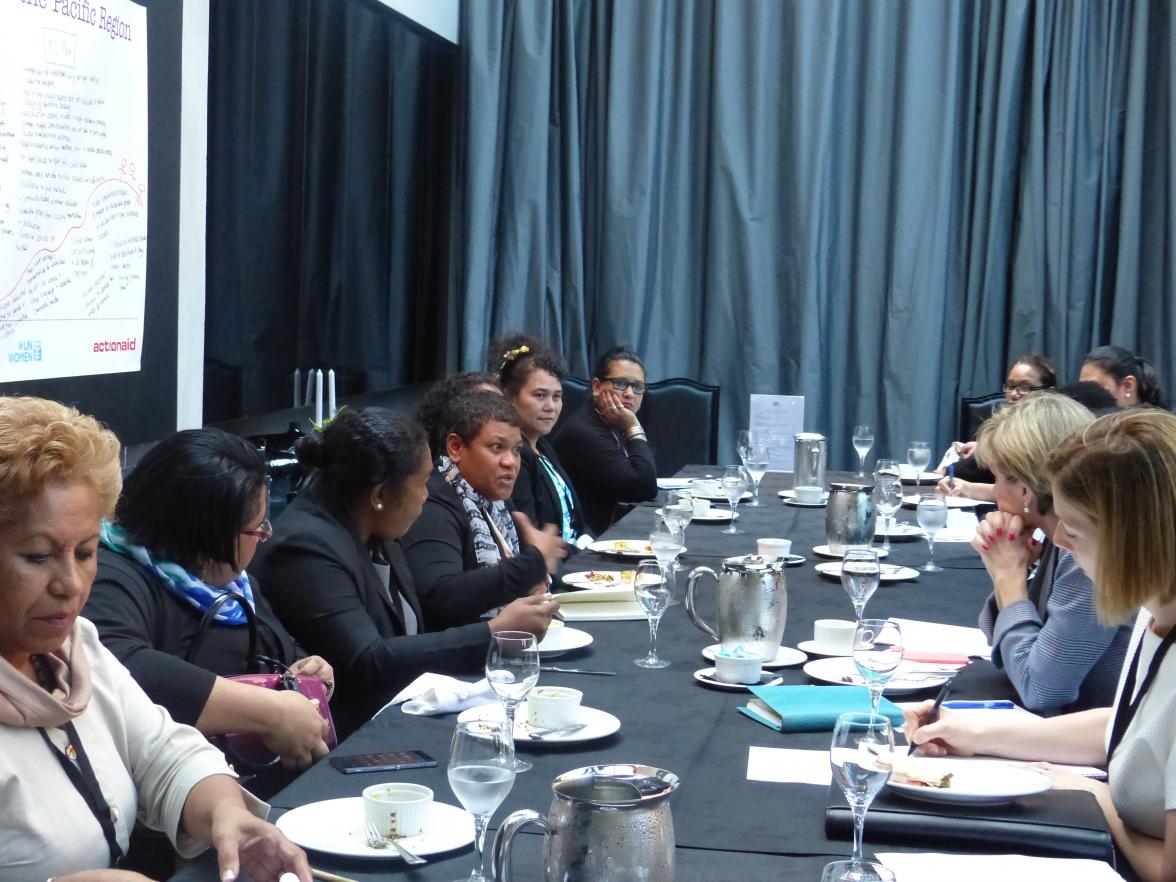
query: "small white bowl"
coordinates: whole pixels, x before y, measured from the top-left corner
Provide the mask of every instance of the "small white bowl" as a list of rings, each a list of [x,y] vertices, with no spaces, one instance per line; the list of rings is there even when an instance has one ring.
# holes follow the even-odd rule
[[[365,822],[374,824],[380,833],[388,838],[401,838],[419,835],[428,828],[431,816],[434,794],[430,788],[422,785],[404,782],[395,782],[369,786],[362,791]]]
[[[563,728],[574,725],[579,721],[579,710],[583,694],[580,690],[561,686],[538,686],[530,692],[527,699],[527,722],[535,728]]]
[[[715,679],[721,682],[735,684],[751,684],[758,683],[762,676],[762,669],[763,659],[756,656],[749,657],[726,655],[720,650],[714,657],[715,669]]]

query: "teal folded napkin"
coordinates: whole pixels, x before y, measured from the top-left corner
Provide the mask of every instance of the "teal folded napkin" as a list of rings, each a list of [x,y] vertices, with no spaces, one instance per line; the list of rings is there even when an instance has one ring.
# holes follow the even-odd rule
[[[838,714],[849,712],[869,712],[871,708],[869,691],[863,686],[831,686],[795,685],[757,686],[748,687],[756,697],[739,710],[749,717],[780,732],[833,731]],[[902,726],[903,712],[891,701],[882,696],[879,703],[878,712],[888,717],[894,726]]]

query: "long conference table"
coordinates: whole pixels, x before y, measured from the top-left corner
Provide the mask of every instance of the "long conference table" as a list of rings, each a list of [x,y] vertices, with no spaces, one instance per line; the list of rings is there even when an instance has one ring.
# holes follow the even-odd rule
[[[543,673],[539,683],[582,689],[584,705],[609,711],[623,721],[620,731],[602,740],[566,745],[525,745],[519,750],[535,767],[519,775],[487,834],[487,856],[495,828],[510,812],[527,807],[546,813],[551,803],[551,781],[559,774],[583,766],[618,762],[650,764],[676,773],[682,782],[671,803],[677,844],[677,880],[817,880],[825,862],[849,854],[850,843],[828,839],[824,827],[827,787],[746,780],[750,746],[828,749],[830,732],[779,734],[736,711],[750,697],[747,693],[721,691],[696,683],[692,673],[709,665],[700,651],[715,641],[692,625],[682,604],[667,611],[659,629],[659,654],[672,663],[668,668],[647,671],[632,664],[647,651],[649,629],[644,621],[575,622],[574,626],[592,634],[593,644],[549,663],[617,672],[615,677]],[[790,485],[791,475],[770,472],[761,483],[759,507],[739,506],[739,536],[723,535],[724,525],[691,524],[682,563],[719,568],[724,557],[755,552],[757,537],[789,537],[794,552],[809,558],[806,564],[786,569],[790,610],[783,643],[790,646],[811,638],[814,619],[853,619],[852,605],[839,582],[818,575],[812,548],[825,542],[825,509],[785,505],[776,492]],[[390,774],[341,775],[323,759],[272,798],[273,815],[319,800],[358,796],[364,787],[384,780],[411,781],[432,787],[438,801],[458,804],[448,785],[445,768],[456,715],[410,716],[395,708],[380,713],[335,749],[339,755],[418,748],[437,758],[438,767]],[[976,554],[964,543],[939,545],[935,558],[945,569],[907,582],[883,583],[866,608],[871,617],[893,616],[972,627],[991,584]],[[430,858],[426,866],[409,870],[398,858],[363,860],[311,853],[311,865],[364,882],[391,878],[450,882],[468,875],[472,862],[470,847]],[[540,881],[542,836],[527,834],[515,838],[514,879]],[[609,530],[604,539],[648,539],[657,502],[639,506]],[[894,542],[887,562],[919,567],[927,558],[926,541]],[[583,551],[570,560],[567,570],[624,569],[633,563]],[[175,882],[215,879],[214,866],[206,858],[176,873]],[[779,670],[785,684],[812,683],[799,666]],[[714,611],[714,581],[706,579],[699,586],[705,610]],[[866,850],[912,850],[889,843],[872,843],[866,818]],[[702,466],[685,469],[683,474],[702,475],[716,468]],[[898,520],[913,524],[915,512],[904,507]],[[687,574],[678,574],[680,594]]]

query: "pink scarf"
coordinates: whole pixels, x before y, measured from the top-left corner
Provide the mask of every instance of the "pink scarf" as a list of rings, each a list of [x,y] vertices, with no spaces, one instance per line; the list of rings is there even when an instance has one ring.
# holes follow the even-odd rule
[[[91,678],[80,626],[76,623],[73,632],[56,651],[41,657],[49,669],[54,685],[52,692],[47,691],[4,659],[0,658],[0,724],[27,728],[60,726],[83,713],[91,696]]]

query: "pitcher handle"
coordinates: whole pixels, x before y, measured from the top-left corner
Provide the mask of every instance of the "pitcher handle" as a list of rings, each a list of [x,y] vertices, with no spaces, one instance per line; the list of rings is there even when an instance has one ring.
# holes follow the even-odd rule
[[[691,571],[689,575],[685,601],[686,609],[691,620],[698,628],[716,640],[720,639],[717,632],[701,618],[697,611],[695,601],[695,583],[697,578],[702,575],[708,575],[716,580],[716,588],[719,580],[715,571],[708,567],[700,566]]]
[[[551,826],[544,816],[532,810],[519,810],[508,816],[502,823],[495,836],[491,851],[491,879],[495,882],[509,882],[511,875],[511,863],[510,852],[514,835],[528,825],[538,825],[547,833],[553,832]]]

